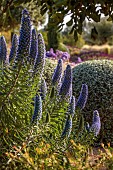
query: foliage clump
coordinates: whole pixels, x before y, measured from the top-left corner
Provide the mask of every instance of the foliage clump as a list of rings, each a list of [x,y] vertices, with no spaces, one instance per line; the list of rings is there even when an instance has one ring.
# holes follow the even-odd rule
[[[88,86],[89,95],[88,96],[88,100],[83,112],[85,115],[87,121],[90,122],[92,118],[92,110],[98,110],[100,114],[100,118],[102,123],[102,126],[100,134],[100,139],[104,142],[113,142],[113,97],[113,60],[91,60],[93,61],[88,61],[84,62],[73,68],[73,94],[77,97],[78,94],[82,84],[86,83]]]
[[[45,74],[47,60],[45,58],[46,51],[43,37],[40,33],[35,37],[38,37],[38,49],[36,44],[32,46],[30,41],[34,39],[31,35],[32,28],[29,13],[25,8],[22,13],[21,27],[19,41],[16,55],[14,61],[13,60],[9,63],[1,63],[0,74],[1,74],[0,81],[0,116],[1,120],[0,124],[1,130],[1,142],[0,140],[1,150],[0,157],[1,159],[2,169],[6,168],[11,169],[32,169],[69,169],[73,168],[70,159],[69,153],[71,154],[76,162],[77,169],[82,169],[91,164],[87,159],[88,149],[94,141],[95,137],[99,133],[100,129],[99,123],[100,118],[99,113],[95,111],[96,115],[93,118],[93,122],[89,131],[85,128],[86,124],[85,117],[82,113],[87,101],[88,91],[87,83],[82,84],[81,91],[76,104],[75,98],[72,94],[72,70],[70,65],[68,65],[62,74],[62,60],[59,60],[57,65],[52,74],[51,79],[46,85]],[[34,58],[30,54],[31,50],[36,52],[34,63],[32,62]],[[25,40],[29,43],[23,45]],[[92,131],[96,134],[90,132]],[[50,70],[49,66],[48,70]]]

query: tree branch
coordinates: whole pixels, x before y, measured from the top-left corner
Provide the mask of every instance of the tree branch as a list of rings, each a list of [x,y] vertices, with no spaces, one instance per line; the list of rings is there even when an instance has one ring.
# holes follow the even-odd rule
[[[9,7],[10,7],[13,2],[13,0],[12,0],[4,7],[6,8],[3,8],[2,14],[6,12]]]

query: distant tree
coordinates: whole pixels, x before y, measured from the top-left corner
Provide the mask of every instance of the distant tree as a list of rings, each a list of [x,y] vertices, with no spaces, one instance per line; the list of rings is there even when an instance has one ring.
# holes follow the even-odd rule
[[[48,45],[47,49],[48,47],[48,51],[50,48],[54,48],[52,49],[57,50],[59,45],[59,37],[56,27],[53,27],[53,19],[52,21],[50,14],[49,17],[47,28],[47,33]]]
[[[70,15],[71,18],[70,21],[67,21],[67,26],[71,26],[71,34],[72,32],[75,34],[73,34],[76,41],[77,41],[78,34],[82,34],[82,29],[83,23],[86,17],[89,21],[91,19],[95,21],[95,22],[99,22],[100,20],[101,13],[105,14],[105,16],[109,16],[109,20],[113,20],[113,12],[112,14],[113,8],[113,0],[86,0],[75,0],[39,0],[38,3],[39,6],[43,6],[41,8],[41,12],[42,14],[49,10],[49,14],[51,14],[51,17],[54,21],[53,27],[55,27],[59,30],[61,30],[63,27],[64,18],[66,15]]]
[[[83,36],[85,41],[90,44],[99,44],[99,45],[107,43],[111,36],[113,36],[113,25],[112,21],[108,21],[108,19],[107,21],[108,17],[104,17],[99,20],[101,21],[97,23],[93,21],[92,22],[86,21],[84,22],[83,29]]]
[[[38,27],[40,25],[44,24],[45,20],[46,20],[46,16],[44,15],[42,16],[40,11],[40,7],[37,6],[35,1],[27,0],[0,0],[0,31],[6,30],[5,31],[9,30],[14,29],[20,24],[21,15],[21,11],[25,8],[27,8],[27,9],[30,13],[32,19],[33,25]]]

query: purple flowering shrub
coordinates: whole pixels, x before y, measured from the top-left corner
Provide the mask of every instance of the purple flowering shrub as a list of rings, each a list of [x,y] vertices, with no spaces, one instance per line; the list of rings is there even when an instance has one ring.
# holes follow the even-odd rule
[[[70,57],[70,54],[67,52],[63,52],[59,50],[56,50],[56,52],[54,52],[53,48],[50,48],[50,50],[46,52],[46,57],[48,58],[55,59],[59,60],[57,59],[61,59],[64,61],[62,62],[69,61]]]
[[[70,62],[80,63],[84,61],[98,59],[113,59],[113,55],[112,54],[108,54],[104,52],[98,51],[82,51],[84,52],[80,52],[76,54],[71,55],[70,60]]]

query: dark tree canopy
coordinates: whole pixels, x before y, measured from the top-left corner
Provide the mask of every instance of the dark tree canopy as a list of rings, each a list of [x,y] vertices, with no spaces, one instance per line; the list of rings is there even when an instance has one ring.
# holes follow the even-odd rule
[[[63,28],[63,24],[64,18],[66,15],[70,15],[71,19],[67,22],[67,26],[71,26],[72,27],[70,33],[74,32],[74,37],[76,41],[77,39],[77,33],[81,34],[82,33],[82,29],[83,21],[84,21],[86,17],[88,20],[92,19],[96,22],[99,22],[100,20],[101,13],[102,13],[106,16],[110,16],[108,20],[113,20],[113,0],[71,0],[29,0],[1,0],[0,3],[0,7],[1,13],[2,15],[7,13],[12,5],[13,5],[16,7],[17,7],[23,4],[30,3],[34,3],[36,7],[41,6],[41,13],[42,15],[46,13],[48,11],[51,16],[52,23],[52,27],[56,27],[58,29],[56,30],[61,30]],[[6,21],[4,20],[3,20],[4,22]],[[1,17],[0,19],[1,21]]]
[[[82,32],[82,26],[83,22],[85,19],[86,18],[90,21],[92,18],[95,22],[99,22],[100,20],[101,13],[102,13],[106,16],[110,16],[108,20],[113,20],[113,12],[112,14],[113,8],[113,0],[75,0],[40,0],[39,2],[38,0],[38,5],[42,6],[41,10],[43,15],[47,9],[48,11],[49,9],[49,13],[51,13],[51,16],[54,21],[53,24],[54,22],[53,26],[57,25],[58,30],[61,30],[63,26],[64,17],[67,15],[70,15],[71,19],[66,23],[67,25],[72,27],[70,33],[74,32],[74,37],[76,41],[77,39],[77,33],[81,34]]]
[[[37,5],[36,1],[28,0],[0,0],[0,31],[4,30],[8,31],[7,30],[17,27],[20,23],[21,15],[23,9],[26,8],[27,8],[27,9],[30,13],[33,24],[33,25],[38,26],[39,24],[43,24],[44,23],[46,18],[44,14],[43,17],[40,12],[40,8],[42,7],[37,6]]]

